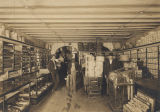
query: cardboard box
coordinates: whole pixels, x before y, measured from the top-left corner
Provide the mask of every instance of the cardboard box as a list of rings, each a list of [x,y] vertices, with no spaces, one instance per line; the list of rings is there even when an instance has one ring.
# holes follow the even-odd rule
[[[9,30],[5,30],[5,37],[11,38],[10,37],[10,31]]]
[[[5,25],[1,24],[0,25],[0,36],[5,36]]]

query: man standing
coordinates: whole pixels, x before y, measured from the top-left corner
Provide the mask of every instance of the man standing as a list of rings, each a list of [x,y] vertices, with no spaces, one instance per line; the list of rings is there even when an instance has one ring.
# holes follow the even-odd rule
[[[59,78],[57,66],[56,61],[55,55],[54,54],[48,64],[48,69],[51,74],[54,85],[53,91],[57,89],[59,82]]]
[[[108,57],[105,58],[103,69],[103,85],[102,85],[104,89],[103,89],[102,93],[105,94],[107,92],[107,95],[109,90],[108,89],[108,78],[109,73],[113,71],[122,67],[122,62],[121,64],[118,58],[118,55],[115,56],[113,53],[110,53]],[[105,92],[106,89],[108,90],[106,91]],[[107,83],[107,87],[106,86]]]

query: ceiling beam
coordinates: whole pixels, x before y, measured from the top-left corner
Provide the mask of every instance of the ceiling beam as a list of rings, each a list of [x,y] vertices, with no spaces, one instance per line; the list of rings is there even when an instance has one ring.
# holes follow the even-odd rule
[[[1,14],[2,15],[14,15],[12,14],[17,15],[34,15],[32,14],[39,15],[52,15],[50,14],[57,15],[137,15],[135,14],[144,15],[149,15],[153,14],[151,15],[156,15],[160,14],[159,10],[158,12],[156,11],[157,12],[151,11],[138,11],[130,12],[132,11],[128,12],[121,12],[117,10],[112,9],[114,10],[110,11],[106,11],[108,10],[100,11],[96,11],[98,10],[92,11],[94,10],[88,11],[81,11],[83,10],[77,11],[72,11],[74,10],[70,11],[62,10],[64,11],[58,11],[58,10],[50,12],[51,11],[43,12],[45,11],[39,12],[36,13],[35,11],[31,10],[30,10],[23,12],[24,11],[16,12],[15,9],[13,13],[13,11],[6,12],[4,11],[0,12]]]
[[[43,23],[42,22],[36,23],[5,23],[8,24],[20,24],[18,25],[23,24],[37,24],[44,25],[48,24],[46,25],[56,24],[60,25],[61,23],[61,25],[65,24],[69,25],[68,24],[72,25],[73,24],[79,24],[77,25],[82,24],[91,24],[96,25],[94,24],[106,25],[104,24],[110,25],[114,25],[112,24],[116,25],[120,24],[118,25],[160,25],[160,22],[132,22],[134,23],[127,21],[129,22],[86,22],[88,23],[84,22],[63,22],[59,23],[55,22],[47,23],[49,22]]]
[[[50,40],[50,39],[49,40],[44,40],[46,42],[48,43],[56,42],[57,43],[57,42],[96,42],[96,39],[84,39],[82,40],[82,39],[70,39],[70,40],[62,40],[60,39],[60,40]],[[101,39],[101,40],[98,40],[102,42],[120,42],[120,41],[123,41],[127,39]],[[43,40],[43,39],[42,39]]]
[[[59,34],[57,35],[63,37],[71,37],[84,36],[86,37],[91,36],[128,36],[131,34],[81,34],[73,35],[75,34],[69,35],[64,34],[62,35],[63,34]],[[58,36],[56,35],[53,34],[49,35],[45,34],[47,35],[36,34],[38,35],[33,34],[28,36],[30,36],[34,37],[32,36],[41,37],[51,37]]]
[[[94,34],[99,33],[105,33],[103,34],[108,33],[131,33],[135,31],[127,31],[120,29],[122,30],[114,30],[116,31],[112,30],[94,30],[96,31],[92,30],[86,30],[88,31],[80,30],[75,31],[77,30],[54,30],[54,32],[51,30],[43,30],[45,31],[39,30],[38,31],[34,30],[35,31],[28,30],[20,31],[25,33],[28,34],[39,33],[43,33],[48,34],[46,33],[50,34],[51,32],[51,34],[55,32],[57,33],[61,33],[59,34],[63,33],[68,34],[77,32],[75,33],[88,33],[92,34],[96,33]],[[134,30],[137,32],[144,32],[149,30]]]
[[[11,20],[3,19],[5,20],[0,20],[1,23],[50,23],[55,22],[59,23],[64,22],[88,22],[86,23],[91,22],[102,22],[100,23],[107,22],[131,22],[129,23],[134,22],[160,22],[160,19],[144,19],[140,20],[136,19],[124,20],[125,19],[117,20],[112,19],[110,20],[99,20],[101,19],[95,20],[73,20],[75,19],[71,20],[73,19],[69,20],[68,19],[66,20],[44,20],[46,19],[41,20],[35,19],[37,20],[20,20],[22,19],[18,20]]]
[[[154,13],[146,14],[139,14],[141,15],[137,14],[118,14],[112,15],[114,14],[110,15],[112,14],[65,14],[67,15],[63,14],[60,15],[56,14],[58,15],[54,14],[47,14],[45,13],[44,15],[40,13],[38,14],[19,14],[19,15],[14,13],[14,12],[10,14],[4,14],[0,13],[1,16],[0,17],[2,19],[9,18],[7,19],[18,18],[22,19],[25,18],[23,19],[27,18],[40,19],[44,19],[44,20],[48,18],[54,18],[52,19],[56,18],[54,19],[58,18],[56,19],[61,18],[65,18],[65,19],[69,18],[67,19],[72,18],[83,18],[81,19],[85,18],[83,19],[88,18],[97,18],[101,19],[106,18],[110,19],[115,18],[120,18],[133,19],[138,18],[136,19],[145,18],[160,18],[160,14],[152,14]]]
[[[72,40],[70,41],[75,40],[83,40],[81,39],[86,40],[90,40],[88,39],[93,40],[95,40],[95,42],[97,38],[80,38],[82,37],[76,38],[70,38],[72,37],[68,38],[59,38],[61,37],[57,38],[49,38],[45,37],[47,38],[36,38],[38,39],[42,40],[41,39],[45,41],[48,40],[52,40],[50,41],[55,40],[63,40],[61,41]],[[118,39],[117,40],[129,39],[127,37],[125,38],[112,37],[104,38],[98,37],[98,39],[103,40],[111,39],[109,40],[113,39],[112,40]]]
[[[150,31],[150,29],[138,29],[130,30],[118,29],[112,30],[114,29],[106,29],[108,30],[103,29],[99,30],[101,29],[88,29],[90,30],[86,29],[86,31],[82,30],[83,29],[79,30],[76,30],[72,29],[74,30],[69,29],[65,30],[64,29],[58,30],[49,30],[45,29],[47,30],[17,30],[23,33],[27,33],[42,32],[56,33],[60,33],[65,32],[63,33],[68,32],[74,32],[72,33],[79,32],[84,32],[82,31],[86,32],[87,32],[87,31],[92,33],[93,32],[102,32],[100,33],[104,32],[102,33],[109,32],[114,32],[112,33],[121,32],[143,32]]]
[[[123,26],[125,24],[125,26],[159,26],[160,24],[160,22],[156,23],[158,22],[154,22],[148,23],[149,22],[145,23],[146,22],[138,23],[140,22],[136,23],[137,22],[133,23],[129,23],[129,21],[127,24],[123,23],[124,22],[118,23],[119,22],[112,23],[114,22],[110,23],[109,22],[107,23],[94,23],[88,22],[90,23],[52,23],[46,24],[49,26],[100,26],[98,25],[103,26]],[[39,24],[41,23],[11,23],[6,25],[11,26],[16,26],[14,27],[21,26],[45,26],[47,25],[44,23]]]
[[[52,35],[54,36],[50,35],[45,35],[47,36],[33,36],[31,37],[40,38],[65,38],[63,37],[68,38],[72,38],[70,37],[77,38],[88,38],[88,37],[92,38],[93,37],[98,38],[102,38],[115,37],[122,38],[120,37],[124,38],[128,38],[130,36],[128,35],[76,35],[78,36],[70,35],[71,36],[68,35],[64,36],[66,35],[60,36],[62,35]]]
[[[114,33],[93,33],[87,32],[89,33],[85,32],[77,33],[79,32],[75,33],[71,32],[70,34],[70,32],[66,33],[62,32],[57,34],[64,35],[110,35]],[[51,33],[45,33],[41,32],[43,33],[39,32],[41,33],[25,33],[28,35],[53,35],[53,33],[49,32]],[[131,33],[127,33],[123,32],[125,33],[121,32],[116,32],[116,34],[121,35],[119,34],[124,35],[130,34]]]
[[[84,2],[86,4],[80,5],[81,4],[77,5],[73,5],[69,4],[71,5],[66,4],[64,5],[65,4],[61,5],[55,5],[55,2],[54,5],[51,3],[47,4],[49,5],[46,5],[42,4],[44,5],[32,4],[28,4],[27,7],[29,9],[53,9],[53,8],[56,9],[63,8],[67,9],[76,8],[101,8],[99,9],[104,8],[117,8],[115,9],[122,8],[126,8],[124,9],[129,8],[159,8],[160,6],[160,5],[157,0],[153,5],[153,3],[147,4],[131,4],[133,3],[128,4],[127,2],[124,2],[124,4],[118,4],[119,2],[117,4],[113,3],[115,4],[108,4],[108,1],[106,5],[104,1],[103,0],[103,4],[97,4],[95,3],[94,5],[92,4],[89,5]],[[7,5],[5,6],[4,4],[0,4],[3,5],[0,8],[1,9],[8,9],[13,8],[18,9],[22,9],[26,8],[25,6],[21,4],[21,6],[7,6]],[[134,1],[133,1],[134,3],[136,2]],[[98,3],[100,2],[99,0]],[[92,3],[94,3],[93,1]]]
[[[65,25],[67,26],[7,26],[15,29],[20,28],[32,29],[30,28],[37,29],[41,27],[42,28],[48,27],[51,28],[76,28],[74,29],[79,28],[96,28],[94,27],[104,29],[111,28],[116,29],[114,28],[119,28],[122,26],[104,26],[98,25],[100,26],[96,25],[98,26],[69,26]],[[143,28],[141,29],[146,28],[155,28],[155,26],[125,26],[122,28],[127,28],[125,29],[130,28]]]
[[[29,10],[27,9],[38,10],[45,9],[50,10],[57,9],[55,10],[62,9],[68,10],[71,9],[93,9],[94,11],[95,7],[97,9],[111,9],[113,8],[119,10],[127,9],[129,10],[134,9],[141,10],[139,9],[149,8],[153,10],[154,9],[159,9],[160,7],[160,3],[159,5],[156,1],[157,4],[120,4],[122,5],[118,4],[115,5],[111,4],[106,3],[108,4],[98,5],[74,5],[75,6],[71,5],[62,5],[64,6],[60,5],[62,6],[58,5],[60,6],[55,5],[49,6],[51,5],[36,5],[38,4],[32,5],[26,5],[29,7],[19,6],[7,6],[9,7],[2,5],[0,8],[1,10],[6,9],[4,10],[8,9],[15,8],[13,9],[22,10]]]
[[[12,14],[14,11],[14,14],[27,14],[31,13],[40,14],[38,13],[45,14],[43,13],[50,14],[70,14],[75,13],[73,14],[78,13],[76,14],[88,13],[92,14],[94,11],[94,13],[98,13],[105,14],[103,13],[112,14],[117,14],[117,12],[119,12],[125,14],[131,13],[132,14],[136,14],[151,13],[155,13],[159,12],[160,8],[160,7],[149,7],[149,9],[148,10],[144,10],[141,6],[141,8],[113,8],[114,7],[110,8],[107,7],[103,8],[60,8],[55,10],[54,8],[33,8],[35,9],[27,8],[13,8],[15,10],[11,11],[12,8],[7,8],[3,9],[4,8],[0,7],[0,13],[5,14]]]
[[[119,27],[112,28],[108,27],[101,27],[103,28],[99,27],[92,27],[88,28],[84,27],[70,28],[62,28],[64,27],[60,28],[56,28],[55,26],[55,28],[51,27],[53,28],[47,27],[43,27],[35,28],[29,27],[31,28],[27,28],[23,27],[25,28],[13,28],[16,30],[62,30],[60,29],[65,30],[75,30],[73,29],[78,30],[82,30],[80,29],[85,30],[85,29],[90,30],[90,29],[93,30],[91,29],[96,30],[98,29],[103,30],[115,30],[122,29]],[[122,28],[125,30],[131,30],[138,29],[136,30],[140,29],[138,30],[149,29],[153,29],[153,27],[149,28]]]

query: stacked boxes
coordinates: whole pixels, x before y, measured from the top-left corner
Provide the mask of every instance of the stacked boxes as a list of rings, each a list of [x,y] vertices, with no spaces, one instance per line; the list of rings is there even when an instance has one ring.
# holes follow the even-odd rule
[[[94,95],[100,95],[101,93],[101,80],[102,82],[101,78],[102,80],[103,67],[104,57],[102,56],[98,56],[95,58],[94,56],[90,55],[86,55],[85,59],[86,61],[85,69],[86,68],[84,80],[85,89],[89,96]]]
[[[86,58],[86,76],[91,77],[102,77],[103,70],[103,66],[104,58],[103,56],[97,56],[95,60],[94,57],[95,56],[87,55]]]
[[[20,45],[15,45],[14,59],[14,70],[20,70],[22,65],[21,66],[22,58],[22,46]]]
[[[140,37],[140,39],[136,42],[136,46],[139,46],[153,43],[158,42],[160,41],[160,30],[156,30],[158,31],[152,31],[150,32],[146,35],[142,37]]]
[[[143,65],[146,66],[146,49],[144,48],[142,48],[138,50],[138,58],[140,58],[140,60],[144,62]]]
[[[123,106],[123,112],[154,112],[154,109],[155,103],[154,99],[146,95],[139,91],[138,90],[137,94],[133,99]]]
[[[37,68],[37,63],[36,65],[37,61],[36,54],[36,49],[31,47],[30,50],[31,51],[30,54],[30,59],[31,57],[30,62],[31,72],[33,72],[37,70],[36,66]]]
[[[131,56],[130,55],[130,51],[126,51],[125,50],[124,55],[128,55],[129,59]]]
[[[5,30],[5,37],[8,37],[9,39],[10,35],[10,31],[9,30]]]
[[[132,50],[131,53],[131,61],[135,63],[137,62],[137,50]]]
[[[0,39],[0,73],[4,72],[3,71],[3,43]]]
[[[102,50],[103,43],[101,42],[97,42],[96,51],[98,55],[100,54],[101,56]]]
[[[96,43],[94,42],[88,42],[90,43],[85,42],[81,43],[83,42],[80,42],[79,41],[78,46],[79,51],[86,51],[95,52],[97,47],[99,48],[99,51],[101,51],[101,48],[102,44],[101,44],[97,46],[96,47]]]
[[[104,58],[103,56],[97,56],[96,59],[95,73],[95,76],[98,77],[102,77],[103,70],[103,66]]]
[[[90,77],[94,77],[95,72],[94,74],[95,63],[94,56],[88,55],[87,54],[85,58],[86,62],[85,68],[86,66],[85,76]]]
[[[5,36],[5,25],[4,24],[0,24],[0,36]]]
[[[152,74],[154,78],[158,78],[158,47],[150,47],[148,48],[147,49],[147,68],[148,68],[150,73]]]
[[[89,45],[89,51],[92,52],[94,52],[96,49],[96,43],[91,42],[87,44]]]
[[[37,49],[36,53],[37,65],[39,70],[40,68],[40,60],[41,62],[40,55],[40,51],[41,50]]]
[[[22,73],[25,74],[30,72],[30,48],[26,46],[23,46],[22,49]]]
[[[83,51],[84,47],[83,49],[83,44],[84,43],[80,42],[79,41],[78,46],[79,51]]]
[[[16,40],[17,40],[18,34],[16,32],[12,31],[11,34],[10,38]]]
[[[3,64],[4,72],[11,71],[9,70],[13,70],[14,64],[14,45],[10,43],[5,42],[4,44],[3,42]]]

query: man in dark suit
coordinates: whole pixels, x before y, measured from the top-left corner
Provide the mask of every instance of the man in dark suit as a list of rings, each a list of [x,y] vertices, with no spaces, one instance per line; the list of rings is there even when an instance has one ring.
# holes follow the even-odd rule
[[[55,55],[53,55],[48,64],[48,69],[51,74],[54,85],[53,91],[57,89],[59,82],[59,76],[57,67],[56,62],[57,64],[56,60]]]
[[[119,55],[113,55],[113,53],[111,53],[107,56],[106,56],[104,61],[103,68],[103,83],[102,88],[103,86],[102,94],[105,94],[106,93],[106,89],[108,94],[108,89],[107,91],[108,87],[105,86],[109,84],[107,84],[108,82],[108,77],[109,73],[115,70],[123,67],[123,64],[119,61],[118,56]]]

